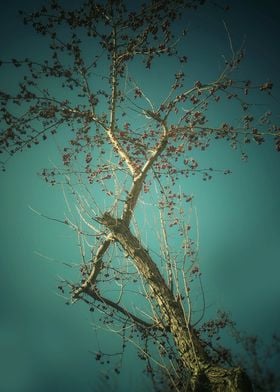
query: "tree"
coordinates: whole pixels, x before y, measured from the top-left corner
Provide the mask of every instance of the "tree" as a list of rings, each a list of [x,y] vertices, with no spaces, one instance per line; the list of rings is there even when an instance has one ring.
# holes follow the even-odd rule
[[[46,181],[53,185],[63,183],[70,191],[76,203],[76,215],[61,221],[77,233],[81,249],[81,280],[76,283],[62,281],[59,287],[62,292],[69,290],[70,302],[85,301],[92,311],[99,310],[103,315],[103,322],[110,325],[114,322],[120,325],[124,340],[135,340],[135,334],[140,334],[143,343],[139,348],[139,356],[147,362],[147,372],[154,374],[152,359],[155,355],[151,341],[156,343],[160,363],[170,375],[169,380],[175,390],[249,391],[253,389],[244,369],[228,366],[229,356],[222,348],[205,339],[205,333],[217,330],[231,323],[223,312],[218,319],[198,326],[193,324],[192,303],[192,280],[199,277],[199,269],[196,262],[197,252],[194,241],[190,239],[190,226],[185,223],[185,205],[191,205],[192,195],[181,192],[178,184],[194,173],[202,173],[203,179],[211,179],[214,169],[201,170],[199,164],[190,154],[196,150],[207,150],[216,139],[226,140],[233,148],[250,142],[263,143],[265,136],[275,138],[276,150],[280,149],[280,128],[273,124],[271,113],[266,111],[259,122],[248,99],[248,92],[254,89],[269,94],[273,86],[271,81],[255,84],[248,80],[241,82],[234,78],[244,54],[242,48],[237,52],[232,49],[232,57],[225,60],[224,68],[213,82],[206,82],[198,80],[190,84],[185,82],[184,68],[188,58],[177,50],[187,31],[178,32],[178,22],[185,13],[198,9],[205,2],[177,0],[168,4],[162,1],[151,2],[134,10],[122,1],[109,1],[105,4],[89,1],[76,10],[68,10],[55,1],[30,15],[24,15],[24,23],[31,24],[38,34],[49,37],[51,56],[48,60],[16,59],[2,62],[2,66],[13,66],[19,69],[18,91],[1,91],[1,151],[4,156],[3,168],[11,156],[56,134],[63,144],[61,151],[63,166],[43,170],[41,174]],[[142,81],[138,83],[132,72],[142,66],[146,72],[166,58],[178,65],[168,96],[152,98],[147,95]],[[141,220],[140,201],[149,212],[155,207],[161,227],[160,241],[151,247],[150,241],[145,238]],[[240,105],[240,120],[237,125],[224,122],[220,125],[211,125],[211,113],[222,100]],[[131,306],[125,291],[135,290],[148,301],[139,311]],[[171,249],[171,238],[182,238],[180,252]],[[105,289],[113,282],[118,291],[114,295],[106,296]],[[103,353],[96,353],[96,359],[100,360]]]

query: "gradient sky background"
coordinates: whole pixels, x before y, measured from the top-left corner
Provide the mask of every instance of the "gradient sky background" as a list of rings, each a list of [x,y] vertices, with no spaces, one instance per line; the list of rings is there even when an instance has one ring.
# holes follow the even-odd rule
[[[102,332],[97,336],[91,325],[91,316],[85,306],[65,307],[65,301],[57,295],[58,276],[63,276],[66,270],[61,261],[76,261],[68,242],[74,240],[70,232],[56,223],[44,220],[30,210],[28,205],[51,216],[59,215],[65,208],[61,190],[47,187],[36,173],[58,155],[54,143],[40,145],[15,157],[9,163],[7,172],[0,174],[1,199],[0,208],[0,241],[1,245],[0,272],[0,391],[6,392],[89,391],[101,391],[102,373],[90,351],[98,350],[98,341],[113,352],[118,346],[115,340]],[[280,238],[280,183],[279,179],[280,155],[276,153],[271,143],[260,146],[250,146],[248,164],[241,161],[239,154],[222,145],[209,150],[203,158],[207,166],[230,168],[234,173],[230,176],[215,176],[214,180],[206,183],[198,177],[184,185],[186,190],[194,193],[199,220],[200,240],[200,260],[209,313],[221,307],[229,310],[241,329],[260,335],[267,341],[273,332],[279,330],[280,266],[279,242]],[[196,79],[211,77],[221,62],[221,55],[228,52],[228,39],[222,23],[222,17],[227,22],[234,43],[238,48],[246,35],[246,57],[242,69],[244,78],[266,81],[272,79],[275,85],[273,95],[277,98],[271,101],[271,108],[279,114],[280,90],[279,63],[280,59],[279,34],[280,13],[274,1],[229,1],[232,10],[224,15],[218,10],[205,9],[188,23],[191,32],[186,44],[186,53],[190,59],[190,71]],[[40,50],[40,42],[31,29],[23,27],[16,12],[17,8],[31,10],[42,2],[14,0],[0,4],[0,58],[36,56]],[[113,375],[114,391],[126,391],[130,382],[136,383],[132,390],[142,391],[145,384],[144,378],[140,379],[137,361],[132,361],[133,355],[130,351],[124,361],[124,373],[118,378]],[[155,91],[160,88],[167,66],[153,83]],[[7,74],[0,73],[0,84],[14,83]],[[56,260],[52,261],[39,258],[36,251]],[[224,112],[226,122],[228,114]]]

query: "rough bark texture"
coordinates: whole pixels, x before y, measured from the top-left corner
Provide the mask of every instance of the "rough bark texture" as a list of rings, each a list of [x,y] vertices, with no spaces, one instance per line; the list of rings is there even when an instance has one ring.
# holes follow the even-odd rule
[[[243,369],[238,367],[230,369],[225,369],[221,367],[213,366],[209,366],[209,368],[205,371],[205,375],[208,382],[206,384],[206,389],[203,389],[203,385],[201,385],[199,381],[197,384],[197,389],[193,389],[198,392],[201,391],[226,392],[253,392],[251,382],[246,373]]]
[[[159,270],[146,249],[142,246],[140,242],[131,232],[128,226],[124,220],[115,218],[106,212],[100,220],[110,231],[114,240],[118,241],[123,248],[134,261],[135,265],[149,286],[153,298],[158,305],[161,311],[165,325],[170,329],[179,352],[181,360],[184,366],[190,373],[190,384],[183,387],[185,391],[193,391],[198,392],[202,391],[225,392],[252,392],[252,387],[250,381],[245,372],[240,368],[227,369],[213,365],[207,355],[194,329],[188,323],[183,310],[168,287]]]

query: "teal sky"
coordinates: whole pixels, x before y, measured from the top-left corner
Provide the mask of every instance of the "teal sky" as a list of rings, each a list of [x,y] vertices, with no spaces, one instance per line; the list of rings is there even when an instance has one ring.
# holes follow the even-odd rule
[[[63,226],[40,217],[30,210],[29,206],[49,216],[62,216],[66,209],[61,189],[49,187],[35,174],[42,168],[57,160],[57,149],[54,142],[48,142],[17,155],[9,161],[6,172],[0,174],[1,199],[0,208],[0,241],[1,245],[0,268],[0,379],[3,392],[24,392],[101,391],[103,368],[97,366],[92,352],[98,350],[100,344],[105,351],[119,350],[118,341],[102,331],[97,335],[91,324],[93,319],[85,306],[66,306],[64,299],[58,296],[57,285],[60,277],[70,273],[62,262],[78,262],[78,252],[75,237]],[[280,266],[279,244],[280,240],[280,183],[279,178],[280,154],[276,152],[271,142],[261,145],[248,147],[249,159],[247,163],[241,161],[240,154],[221,143],[206,151],[200,158],[206,167],[229,168],[233,173],[229,176],[215,175],[213,181],[205,182],[198,176],[181,184],[184,190],[195,195],[194,204],[198,214],[200,238],[200,262],[209,315],[219,308],[229,310],[240,328],[254,334],[258,334],[268,341],[273,332],[279,332]],[[186,53],[189,58],[189,76],[195,80],[211,78],[219,68],[222,55],[229,52],[227,35],[222,22],[223,17],[230,31],[235,47],[239,47],[246,35],[246,56],[241,72],[241,76],[259,81],[273,80],[275,87],[270,107],[279,117],[280,87],[279,69],[280,53],[278,34],[280,13],[272,1],[232,1],[232,10],[227,14],[206,9],[189,21],[190,35],[185,44]],[[16,0],[0,4],[0,58],[43,55],[39,40],[29,28],[24,29],[16,13],[17,9],[33,9],[41,2]],[[141,392],[145,381],[137,367],[137,362],[133,360],[133,350],[129,350],[123,366],[130,370],[112,378],[115,392],[128,390],[128,384],[138,382],[132,389]],[[166,63],[159,78],[152,75],[152,90],[155,95],[162,90],[162,81],[170,68]],[[13,85],[15,81],[9,73],[0,72],[0,85]],[[214,113],[213,120],[235,116],[223,106],[220,112]],[[38,253],[48,256],[43,259]]]

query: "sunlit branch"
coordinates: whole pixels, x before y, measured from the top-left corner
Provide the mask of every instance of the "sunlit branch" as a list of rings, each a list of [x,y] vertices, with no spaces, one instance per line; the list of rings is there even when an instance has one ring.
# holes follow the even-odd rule
[[[153,164],[164,150],[167,145],[168,139],[168,131],[165,123],[162,121],[163,133],[158,143],[153,152],[141,169],[140,173],[134,179],[133,184],[127,198],[124,208],[122,218],[126,222],[130,222],[135,207],[144,182],[148,172],[153,165]]]
[[[73,299],[75,299],[79,297],[82,292],[86,292],[86,290],[88,290],[90,286],[94,284],[98,275],[102,269],[103,265],[103,257],[106,252],[108,249],[112,241],[112,237],[111,233],[107,235],[107,236],[103,243],[99,246],[95,255],[93,255],[92,264],[92,268],[90,273],[86,280],[73,292]]]
[[[108,129],[107,127],[107,132],[111,142],[120,156],[125,162],[131,173],[133,177],[136,172],[136,167],[132,160],[128,154],[121,145],[119,139],[115,136],[116,124],[116,115],[117,93],[118,95],[117,88],[118,84],[117,73],[117,55],[116,51],[117,51],[116,47],[117,43],[117,32],[115,26],[113,29],[113,43],[114,47],[112,57],[112,79],[111,83],[112,87],[111,97],[110,118],[110,125]]]

